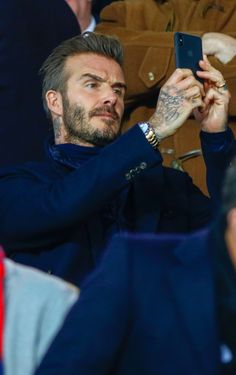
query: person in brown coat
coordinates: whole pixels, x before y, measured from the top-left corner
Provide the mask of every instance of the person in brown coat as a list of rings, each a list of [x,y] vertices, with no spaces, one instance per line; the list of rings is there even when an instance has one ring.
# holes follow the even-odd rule
[[[219,1],[201,0],[171,0],[167,1],[149,0],[127,0],[115,2],[104,8],[101,14],[101,21],[96,30],[100,32],[118,36],[124,45],[125,53],[125,70],[128,89],[126,100],[126,113],[123,130],[127,129],[138,121],[146,121],[154,111],[159,90],[175,69],[175,62],[173,45],[174,31],[181,31],[202,36],[203,46],[203,51],[210,56],[210,61],[214,67],[222,72],[232,95],[231,103],[229,108],[230,124],[236,130],[236,15],[236,1],[224,0]],[[192,150],[199,150],[200,146],[198,134],[199,130],[195,121],[191,117],[182,128],[173,136],[163,142],[162,149],[166,165],[173,162],[173,158],[177,158]],[[202,157],[187,160],[183,165],[185,170],[192,176],[194,181],[206,193],[205,178],[205,168]],[[173,153],[174,149],[174,155],[169,156],[164,153]],[[175,163],[178,168],[181,163]]]

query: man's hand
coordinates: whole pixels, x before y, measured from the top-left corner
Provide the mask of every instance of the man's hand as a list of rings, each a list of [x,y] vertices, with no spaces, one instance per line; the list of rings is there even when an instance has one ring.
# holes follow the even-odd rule
[[[159,139],[165,138],[175,133],[178,128],[183,124],[192,112],[193,109],[203,105],[202,97],[204,96],[203,85],[195,79],[190,69],[176,69],[175,71],[167,81],[160,91],[155,112],[149,121],[156,133]]]
[[[230,94],[226,83],[221,73],[213,67],[211,65],[206,56],[204,56],[204,60],[200,61],[199,65],[204,71],[198,71],[197,75],[205,80],[204,86],[206,94],[203,100],[204,105],[200,109],[196,108],[194,111],[194,115],[196,119],[200,122],[203,131],[210,132],[220,132],[225,130],[227,125],[228,111],[228,107],[230,99]]]
[[[230,36],[221,33],[217,33],[211,32],[213,33],[205,33],[202,38],[203,49],[203,53],[207,55],[212,55],[216,57],[221,63],[225,64],[229,62],[236,54],[236,39]]]

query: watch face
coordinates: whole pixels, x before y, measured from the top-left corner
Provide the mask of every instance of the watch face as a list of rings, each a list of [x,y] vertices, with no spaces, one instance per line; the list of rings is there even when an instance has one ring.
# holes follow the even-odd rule
[[[149,127],[149,124],[144,122],[143,123],[139,123],[139,125],[143,132],[146,133]]]

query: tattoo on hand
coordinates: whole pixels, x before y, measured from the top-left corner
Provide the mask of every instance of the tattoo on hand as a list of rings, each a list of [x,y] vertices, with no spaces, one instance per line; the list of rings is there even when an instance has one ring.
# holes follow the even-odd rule
[[[173,87],[168,87],[168,86],[162,91],[161,91],[159,96],[158,103],[158,109],[156,113],[158,117],[158,121],[167,123],[165,122],[173,121],[177,120],[180,115],[181,106],[185,99],[184,92],[183,90],[179,90],[173,91]]]

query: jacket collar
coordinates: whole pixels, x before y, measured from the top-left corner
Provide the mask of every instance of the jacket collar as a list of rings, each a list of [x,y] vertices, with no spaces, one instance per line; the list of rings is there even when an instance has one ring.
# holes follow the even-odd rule
[[[46,152],[48,157],[52,160],[64,166],[64,167],[68,167],[72,169],[77,169],[85,162],[91,158],[98,155],[101,151],[103,147],[89,147],[81,146],[73,144],[61,144],[57,145],[54,143],[54,139],[52,134],[48,140],[47,139],[46,146]]]

